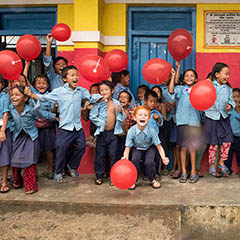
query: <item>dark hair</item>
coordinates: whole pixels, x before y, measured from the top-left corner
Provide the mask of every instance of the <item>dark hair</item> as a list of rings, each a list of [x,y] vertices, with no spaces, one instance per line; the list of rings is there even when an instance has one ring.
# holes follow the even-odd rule
[[[42,74],[39,74],[35,76],[33,81],[32,84],[34,86],[36,82],[37,78],[45,78],[47,82],[49,87],[50,87],[50,82],[47,76]]]
[[[97,83],[95,83],[90,86],[90,90],[89,90],[91,93],[92,88],[95,87],[99,88],[99,84]]]
[[[128,99],[130,103],[132,100],[132,95],[127,91],[124,90],[120,92],[118,98],[119,99],[121,93],[127,93],[128,95]]]
[[[149,96],[153,96],[152,97],[157,99],[158,101],[158,97],[157,93],[152,90],[148,90],[148,92],[147,90],[144,96],[144,100],[147,101],[149,97]]]
[[[229,66],[227,64],[220,62],[218,62],[213,66],[212,71],[212,80],[216,80],[216,78],[215,74],[221,72],[222,69],[226,67],[228,68]]]
[[[211,81],[212,77],[212,72],[209,72],[207,76],[207,79],[210,79]]]
[[[158,88],[158,89],[160,92],[162,96],[162,90],[160,86],[156,85],[152,87],[151,90],[155,91],[152,89],[157,88]]]
[[[112,72],[111,75],[112,81],[114,85],[115,85],[120,82],[121,78],[121,72]]]
[[[188,69],[184,71],[183,76],[183,82],[184,80],[185,75],[188,71],[192,71],[194,73],[196,81],[198,79],[198,75],[196,71],[193,69]]]
[[[99,92],[100,90],[100,86],[103,85],[107,85],[112,91],[114,88],[114,87],[113,83],[108,80],[103,80],[103,81],[99,83]]]
[[[56,63],[61,60],[65,61],[66,65],[68,64],[68,60],[65,58],[61,56],[59,56],[53,59],[53,67],[55,67]]]
[[[238,92],[240,95],[240,89],[239,88],[235,88],[231,91],[236,92]]]
[[[8,85],[8,81],[6,79],[5,80],[1,74],[0,75],[0,82],[2,83],[3,87],[3,89],[7,87]]]
[[[137,89],[137,90],[142,88],[146,91],[150,90],[149,89],[149,87],[147,85],[143,84],[141,85],[139,85]]]
[[[22,73],[21,72],[20,76],[23,76],[25,81],[26,87],[28,84],[27,77]]]
[[[66,78],[67,76],[68,71],[71,70],[77,70],[78,72],[78,70],[75,66],[71,65],[68,66],[64,68],[63,67],[62,74],[62,78]]]
[[[120,76],[124,75],[125,76],[129,75],[129,71],[127,70],[123,70],[120,72]]]

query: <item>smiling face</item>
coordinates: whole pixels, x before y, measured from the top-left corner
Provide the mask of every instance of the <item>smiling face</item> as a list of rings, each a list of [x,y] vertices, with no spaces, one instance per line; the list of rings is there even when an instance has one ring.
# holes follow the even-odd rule
[[[122,73],[121,78],[121,82],[123,86],[129,86],[130,79],[130,75],[128,73],[125,77]]]
[[[127,108],[130,104],[129,98],[129,94],[125,92],[121,92],[119,95],[119,98],[118,99],[123,108]]]
[[[187,86],[191,87],[197,80],[195,75],[193,71],[190,70],[188,71],[184,74],[184,78],[183,81]]]
[[[140,110],[139,108],[134,116],[134,119],[137,123],[138,128],[143,129],[144,129],[150,119],[150,111],[147,110],[143,108],[140,108]]]
[[[145,105],[151,110],[155,109],[156,105],[157,105],[158,99],[157,98],[150,95],[149,95],[147,100],[145,100]]]
[[[238,91],[234,91],[233,94],[233,99],[236,105],[239,106],[240,102],[240,93]]]
[[[42,94],[46,92],[48,90],[49,86],[46,78],[42,77],[38,77],[36,80],[34,85],[35,89],[36,89]]]
[[[146,92],[147,91],[143,88],[139,88],[137,91],[137,96],[140,101],[143,100],[144,100],[144,96]]]
[[[24,105],[28,98],[28,97],[23,94],[18,90],[20,89],[14,88],[13,88],[11,92],[10,98],[13,105],[16,107],[23,105]]]
[[[69,83],[69,87],[73,90],[75,90],[78,85],[79,75],[77,70],[75,69],[69,69],[67,72],[66,78],[63,78],[63,82],[64,81],[67,83]]]
[[[112,98],[113,91],[109,86],[105,84],[101,84],[99,87],[100,96],[101,94],[105,100],[106,99],[108,100]]]
[[[58,60],[54,66],[55,72],[60,75],[62,75],[62,71],[64,67],[65,68],[67,66],[66,62],[62,59]]]
[[[225,84],[228,82],[230,75],[230,71],[228,67],[223,67],[220,72],[216,72],[215,75],[215,76],[217,80],[217,81],[220,85]]]

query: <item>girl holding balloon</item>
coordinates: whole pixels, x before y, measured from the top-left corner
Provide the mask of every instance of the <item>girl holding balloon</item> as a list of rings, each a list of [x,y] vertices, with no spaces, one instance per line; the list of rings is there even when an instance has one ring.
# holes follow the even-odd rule
[[[191,164],[191,173],[189,183],[196,183],[198,180],[198,176],[196,170],[196,151],[200,145],[201,136],[200,127],[201,120],[200,116],[200,112],[191,105],[189,97],[191,89],[197,81],[197,73],[192,69],[187,69],[183,74],[183,85],[179,85],[174,88],[174,79],[172,78],[169,85],[169,91],[172,96],[177,102],[176,116],[177,134],[177,144],[180,148],[180,157],[181,161],[182,173],[179,182],[182,183],[186,183],[188,176],[186,166],[187,150],[190,154]]]
[[[215,160],[218,148],[219,146],[219,157],[218,166],[224,178],[229,176],[229,170],[223,162],[228,159],[228,155],[231,143],[233,140],[233,136],[228,113],[231,109],[235,107],[232,95],[232,88],[228,82],[230,75],[230,71],[228,65],[224,63],[218,62],[213,66],[212,71],[212,83],[216,90],[216,99],[214,105],[205,111],[205,116],[206,114],[204,125],[204,131],[206,143],[210,145],[209,150],[209,161],[210,165],[209,172],[210,176],[221,177],[216,170],[215,164]]]

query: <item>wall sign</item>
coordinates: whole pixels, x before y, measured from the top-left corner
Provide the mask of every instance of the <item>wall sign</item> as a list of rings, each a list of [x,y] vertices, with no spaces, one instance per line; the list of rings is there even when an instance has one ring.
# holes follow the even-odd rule
[[[204,47],[207,48],[218,47],[222,48],[227,47],[239,47],[240,45],[240,11],[233,11],[229,10],[227,11],[204,11],[204,23],[205,29],[204,34],[205,32]]]

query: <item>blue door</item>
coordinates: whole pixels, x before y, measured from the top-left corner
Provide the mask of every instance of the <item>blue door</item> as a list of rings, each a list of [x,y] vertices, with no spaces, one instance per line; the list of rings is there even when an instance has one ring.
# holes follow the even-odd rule
[[[173,66],[175,65],[175,61],[170,54],[167,47],[168,36],[176,29],[183,28],[189,31],[192,35],[195,43],[195,24],[196,26],[195,17],[195,8],[181,8],[139,7],[129,7],[128,12],[128,49],[129,63],[128,68],[131,76],[130,87],[136,97],[137,87],[141,84],[145,84],[152,88],[152,85],[145,81],[142,75],[142,68],[147,61],[153,58],[161,58],[166,60]],[[192,53],[185,59],[181,61],[181,73],[188,68],[195,68],[195,44]]]

